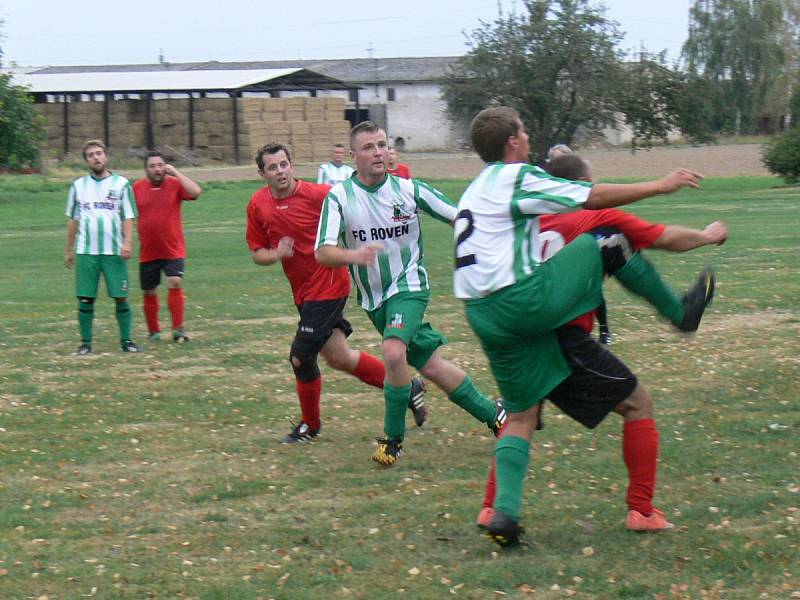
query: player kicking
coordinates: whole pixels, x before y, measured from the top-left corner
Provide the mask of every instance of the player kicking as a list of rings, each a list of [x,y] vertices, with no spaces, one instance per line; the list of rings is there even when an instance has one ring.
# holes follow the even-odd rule
[[[557,330],[560,345],[570,367],[570,375],[547,396],[567,414],[590,429],[596,427],[611,410],[623,416],[622,448],[624,461],[628,470],[627,513],[626,526],[634,531],[656,531],[672,527],[663,513],[653,506],[655,487],[659,438],[652,412],[652,401],[643,389],[626,396],[634,377],[623,363],[591,338],[593,318],[590,312]],[[634,251],[649,247],[678,252],[682,252],[708,245],[721,245],[727,238],[727,229],[723,223],[716,221],[702,230],[648,223],[630,214],[614,209],[584,210],[566,214],[541,216],[541,238],[547,244],[542,257],[548,259],[583,232],[609,238],[622,235]],[[590,181],[591,176],[588,164],[575,154],[555,159],[545,167],[549,173],[564,179]],[[477,518],[478,527],[487,528],[494,517],[493,503],[496,491],[495,473],[493,464],[488,481],[482,509]],[[631,410],[631,404],[645,410]]]
[[[385,371],[382,361],[367,353],[353,349],[346,340],[353,330],[342,314],[351,288],[346,268],[328,268],[317,263],[314,257],[314,245],[322,202],[331,187],[294,179],[290,151],[284,145],[272,144],[259,148],[256,158],[259,174],[268,184],[253,194],[248,205],[246,239],[255,263],[264,267],[280,262],[290,285],[300,318],[290,352],[290,359],[296,380],[296,387],[301,409],[301,421],[281,440],[288,444],[317,438],[321,428],[320,401],[322,382],[317,359],[321,353],[331,368],[352,374],[365,383],[381,389],[384,385]],[[428,415],[423,399],[425,390],[423,380],[417,377],[412,381],[404,399],[403,412],[407,406],[412,412],[417,426],[422,426]]]

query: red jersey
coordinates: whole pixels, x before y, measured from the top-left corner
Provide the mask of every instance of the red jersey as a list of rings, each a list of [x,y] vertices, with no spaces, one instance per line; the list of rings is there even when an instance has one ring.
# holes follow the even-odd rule
[[[166,175],[160,186],[155,186],[146,178],[138,180],[133,186],[133,190],[138,213],[137,227],[140,241],[140,263],[156,260],[185,258],[186,252],[181,216],[182,201],[194,199],[185,191],[178,178]]]
[[[406,179],[411,179],[411,175],[410,170],[407,164],[401,163],[396,163],[396,167],[393,169],[387,169],[387,173]]]
[[[283,237],[293,238],[293,255],[282,260],[282,267],[292,289],[295,304],[299,306],[307,301],[336,299],[348,296],[350,291],[350,278],[346,267],[329,268],[318,263],[314,255],[318,224],[323,201],[332,186],[297,180],[297,187],[290,197],[275,200],[268,185],[253,194],[247,208],[247,224],[246,239],[251,252],[263,248],[274,249]]]
[[[633,215],[617,209],[587,210],[583,209],[570,213],[562,213],[554,215],[541,215],[539,219],[543,242],[542,255],[548,257],[553,255],[566,244],[574,240],[577,236],[599,227],[614,227],[620,230],[628,239],[635,250],[652,246],[661,235],[666,226],[662,224],[652,224]],[[593,311],[573,320],[569,324],[578,326],[591,333],[593,327]]]

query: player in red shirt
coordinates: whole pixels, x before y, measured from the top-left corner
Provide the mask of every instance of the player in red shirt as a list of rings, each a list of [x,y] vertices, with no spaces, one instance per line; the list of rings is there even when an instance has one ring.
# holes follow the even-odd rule
[[[140,281],[143,294],[143,308],[148,328],[150,341],[158,340],[160,336],[158,286],[161,280],[161,271],[166,275],[168,287],[168,307],[171,314],[173,342],[183,343],[189,340],[184,330],[185,297],[182,285],[186,253],[181,216],[182,201],[198,199],[202,191],[199,185],[166,162],[162,153],[152,151],[147,154],[144,165],[146,177],[132,185],[139,216],[137,224],[140,242]]]
[[[549,399],[570,416],[587,427],[594,428],[611,410],[623,416],[624,422],[622,440],[623,458],[628,470],[629,480],[627,495],[628,513],[625,525],[631,530],[656,531],[673,527],[664,514],[653,506],[659,439],[652,411],[652,400],[623,363],[589,336],[593,328],[594,313],[587,313],[557,330],[562,349],[573,373],[550,393]],[[649,247],[678,252],[683,252],[706,245],[721,244],[727,239],[727,228],[717,220],[701,230],[676,226],[650,223],[618,209],[600,210],[583,210],[557,215],[540,216],[540,239],[544,241],[542,257],[549,258],[581,234],[588,233],[611,240],[616,236],[624,236],[625,240],[617,240],[633,251]],[[571,154],[553,159],[545,168],[550,174],[565,179],[591,181],[590,165],[578,156]],[[489,527],[494,516],[493,506],[496,489],[495,470],[492,463],[482,509],[477,520],[479,527]],[[668,287],[658,276],[660,286]]]
[[[387,173],[406,179],[410,179],[412,178],[409,166],[406,164],[397,162],[397,152],[394,146],[388,146],[388,159],[386,167]]]
[[[353,330],[342,314],[352,286],[347,267],[327,268],[316,261],[314,251],[318,224],[323,201],[330,188],[328,184],[317,184],[295,179],[293,175],[290,151],[280,143],[261,147],[256,156],[259,173],[268,185],[253,194],[247,208],[247,227],[246,238],[254,263],[267,266],[280,262],[291,288],[300,319],[290,352],[290,358],[296,379],[296,387],[301,409],[301,422],[281,441],[288,443],[310,440],[318,435],[321,427],[320,412],[321,377],[317,361],[318,354],[322,354],[330,367],[356,376],[363,382],[382,389],[386,371],[383,362],[371,354],[353,349],[346,339]],[[421,426],[427,417],[427,410],[422,399],[425,391],[423,380],[417,377],[413,380],[409,406],[417,426]]]

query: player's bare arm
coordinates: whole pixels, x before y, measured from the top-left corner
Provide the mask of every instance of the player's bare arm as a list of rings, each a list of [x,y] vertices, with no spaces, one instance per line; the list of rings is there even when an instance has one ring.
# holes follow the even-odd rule
[[[74,250],[75,240],[77,232],[78,222],[73,219],[68,220],[67,233],[67,238],[64,256],[64,263],[66,268],[71,269],[74,263]]]
[[[193,199],[198,198],[202,192],[202,188],[195,182],[187,176],[182,173],[171,164],[166,164],[164,168],[165,173],[177,178],[188,195]]]
[[[279,240],[277,248],[261,248],[251,252],[252,259],[254,263],[263,266],[268,266],[282,261],[284,258],[293,256],[294,252],[294,240],[289,237],[284,237]]]
[[[133,219],[125,219],[123,222],[123,230],[124,240],[120,251],[120,255],[124,260],[128,260],[132,255],[132,231]]]
[[[727,227],[722,221],[715,221],[702,230],[693,229],[680,226],[668,225],[653,245],[654,248],[675,252],[684,252],[707,245],[720,245],[727,240]]]
[[[323,246],[315,251],[315,259],[321,264],[328,267],[333,267],[344,266],[352,264],[363,266],[368,266],[373,264],[378,254],[383,250],[383,246],[378,243],[369,243],[363,245],[356,249],[350,249],[329,245]]]
[[[594,185],[583,207],[587,209],[596,209],[611,208],[626,205],[650,197],[672,193],[684,187],[688,187],[694,189],[698,188],[703,177],[700,173],[686,169],[678,169],[661,179],[645,182],[629,184],[598,184]]]

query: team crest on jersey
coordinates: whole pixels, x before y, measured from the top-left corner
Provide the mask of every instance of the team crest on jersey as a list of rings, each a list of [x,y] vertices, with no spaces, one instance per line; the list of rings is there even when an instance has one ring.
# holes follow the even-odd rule
[[[110,202],[116,202],[120,197],[119,191],[112,189],[110,190],[109,190],[106,196],[106,200]]]
[[[404,223],[410,219],[411,215],[406,212],[402,204],[393,204],[393,213],[392,220],[396,222],[400,222]]]
[[[403,315],[399,313],[394,313],[391,317],[389,322],[387,326],[388,329],[403,329],[404,327],[403,319]]]

